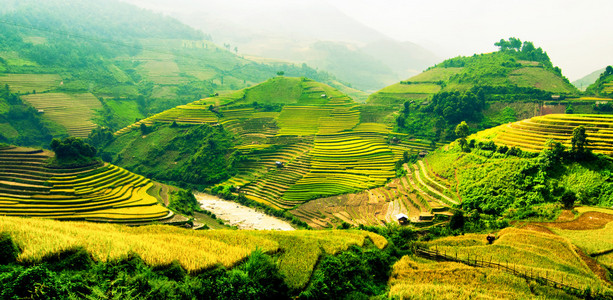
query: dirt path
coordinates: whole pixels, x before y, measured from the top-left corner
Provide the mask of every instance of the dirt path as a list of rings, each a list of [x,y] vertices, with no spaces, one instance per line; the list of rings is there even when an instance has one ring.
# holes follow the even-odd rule
[[[255,230],[295,230],[289,223],[267,215],[252,208],[244,206],[234,202],[222,199],[212,195],[201,193],[194,193],[202,208],[212,212],[220,219],[229,225],[236,226],[240,229]]]
[[[600,212],[589,211],[584,213],[577,218],[569,221],[555,222],[534,222],[530,224],[569,230],[591,230],[603,228],[609,222],[613,221],[613,215]]]

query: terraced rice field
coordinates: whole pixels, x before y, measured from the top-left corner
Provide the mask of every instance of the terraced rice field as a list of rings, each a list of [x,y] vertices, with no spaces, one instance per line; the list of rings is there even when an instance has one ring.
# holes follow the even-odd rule
[[[165,220],[173,216],[172,212],[158,204],[158,200],[146,192],[155,185],[150,180],[110,164],[101,164],[77,168],[49,168],[46,163],[52,154],[48,152],[26,148],[8,148],[0,150],[0,215],[38,217],[61,219],[74,219],[94,221],[135,223]]]
[[[513,123],[499,126],[488,131],[488,134],[494,135],[493,140],[498,144],[518,147],[526,151],[538,152],[544,148],[548,140],[552,139],[561,143],[568,147],[571,147],[572,132],[574,128],[580,125],[585,126],[587,135],[588,144],[586,148],[598,153],[613,155],[613,115],[585,115],[563,114],[550,114],[552,115],[539,116]]]
[[[89,93],[79,94],[51,93],[44,93],[42,94],[33,94],[22,96],[23,99],[39,110],[42,110],[44,115],[51,120],[65,127],[69,134],[72,136],[85,138],[97,125],[91,120],[95,115],[95,110],[100,109],[102,106],[99,100],[93,95]]]
[[[381,249],[387,245],[385,238],[373,233],[362,231],[308,231],[300,230],[288,232],[268,231],[206,230],[198,231],[182,229],[177,227],[156,225],[150,226],[131,227],[112,224],[98,224],[83,222],[62,222],[29,218],[0,217],[0,233],[7,232],[22,251],[17,260],[24,262],[38,262],[43,258],[71,249],[82,247],[91,254],[96,261],[110,261],[124,257],[131,252],[140,256],[150,266],[165,266],[176,260],[188,271],[196,273],[219,265],[230,268],[238,264],[257,249],[269,253],[279,254],[279,270],[290,287],[298,289],[303,288],[308,282],[315,266],[321,256],[325,254],[333,255],[354,245],[362,247],[367,240],[371,240],[375,246]]]
[[[59,87],[62,79],[59,75],[55,74],[2,74],[0,77],[0,84],[3,85],[8,84],[12,93],[32,93],[35,91],[38,93],[48,91]]]
[[[301,78],[275,78],[263,84],[236,92],[204,99],[163,112],[118,131],[117,135],[139,127],[141,123],[149,125],[154,123],[219,124],[239,137],[242,143],[235,147],[248,158],[239,166],[240,173],[224,183],[238,187],[250,199],[278,208],[292,208],[314,198],[357,192],[381,186],[395,175],[394,165],[403,155],[404,151],[415,153],[431,149],[433,145],[429,141],[410,139],[393,144],[388,142],[392,127],[381,123],[361,123],[361,110],[359,105],[350,98],[326,85]],[[261,108],[269,104],[277,105],[273,112]],[[274,99],[261,99],[265,95],[274,95]],[[283,163],[283,167],[277,167],[276,162]]]
[[[447,180],[435,175],[423,161],[418,161],[418,163],[410,166],[405,164],[404,168],[408,171],[406,176],[392,180],[382,187],[371,189],[358,193],[327,197],[310,201],[291,210],[293,214],[314,228],[334,227],[343,222],[355,225],[379,225],[387,223],[398,222],[396,216],[401,213],[408,216],[411,222],[417,225],[432,225],[435,215],[450,216],[449,208],[459,203],[451,190],[450,184]]]

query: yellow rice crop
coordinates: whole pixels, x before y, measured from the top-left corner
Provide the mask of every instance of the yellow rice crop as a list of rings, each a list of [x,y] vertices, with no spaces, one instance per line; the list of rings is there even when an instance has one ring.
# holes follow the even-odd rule
[[[155,225],[139,227],[127,227],[122,225],[81,222],[65,222],[43,219],[8,217],[0,217],[0,232],[8,232],[22,251],[17,260],[23,262],[36,262],[48,256],[57,254],[64,251],[81,247],[90,253],[98,261],[107,261],[121,258],[131,253],[139,255],[147,264],[155,266],[169,264],[173,261],[177,261],[187,270],[191,272],[219,265],[231,267],[243,260],[252,252],[258,248],[269,253],[279,253],[278,261],[281,274],[285,275],[287,284],[295,288],[301,288],[306,285],[319,258],[323,253],[335,254],[353,245],[363,246],[366,238],[370,238],[377,247],[384,248],[388,242],[382,237],[373,233],[358,231],[295,231],[289,232],[267,231],[242,231],[230,230],[196,231],[161,225]]]

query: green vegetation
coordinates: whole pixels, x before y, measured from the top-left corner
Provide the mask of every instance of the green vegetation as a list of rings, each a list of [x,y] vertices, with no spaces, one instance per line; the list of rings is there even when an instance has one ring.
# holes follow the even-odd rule
[[[216,184],[229,187],[226,197],[238,191],[251,200],[266,204],[276,209],[287,209],[318,197],[353,192],[381,185],[395,174],[394,163],[407,151],[415,153],[424,146],[419,143],[388,142],[390,131],[385,125],[373,123],[361,123],[359,105],[334,88],[308,79],[281,76],[273,78],[259,85],[232,93],[207,98],[174,108],[142,120],[116,132],[116,139],[101,150],[103,157],[111,157],[111,161],[138,173],[146,174],[153,178],[202,188]],[[145,136],[136,129],[146,128]]]
[[[552,95],[572,96],[580,94],[561,74],[560,69],[552,65],[546,53],[541,48],[537,48],[530,42],[522,42],[514,38],[495,43],[501,48],[498,52],[448,59],[409,79],[383,89],[371,95],[367,103],[368,110],[378,112],[372,116],[379,122],[395,125],[395,130],[415,138],[429,139],[437,141],[452,141],[455,137],[453,132],[456,125],[464,120],[476,131],[503,124],[508,119],[504,116],[516,114],[508,107],[510,103],[541,103],[552,98]],[[508,103],[502,107],[498,106],[500,102]],[[529,116],[534,116],[534,109]]]
[[[128,169],[155,179],[171,182],[186,186],[207,186],[227,179],[236,174],[236,165],[241,158],[239,153],[234,149],[235,139],[231,133],[220,126],[215,127],[205,124],[192,126],[180,125],[158,125],[150,127],[140,123],[144,126],[145,134],[141,130],[133,131],[114,140],[108,147],[104,148],[105,153],[103,157],[113,157],[115,163],[124,166]]]
[[[87,165],[98,162],[95,158],[97,151],[97,149],[78,138],[71,137],[60,140],[61,139],[53,139],[49,147],[54,151],[55,155],[52,165],[71,166]]]
[[[597,80],[586,89],[586,93],[595,95],[604,96],[610,96],[613,92],[613,67],[608,65],[600,75]]]
[[[18,244],[17,264],[0,266],[4,271],[0,277],[6,295],[27,292],[18,279],[21,273],[31,270],[32,265],[52,271],[44,278],[65,282],[58,290],[49,292],[89,295],[104,294],[111,291],[127,293],[139,298],[160,293],[162,298],[180,298],[187,294],[207,292],[207,297],[233,298],[243,294],[255,299],[264,292],[280,293],[284,298],[305,291],[301,297],[334,298],[330,293],[354,292],[369,295],[379,295],[385,292],[385,285],[391,260],[382,250],[388,244],[383,237],[364,231],[297,231],[289,232],[224,230],[212,231],[195,231],[166,226],[125,227],[116,225],[2,217],[2,245]],[[339,285],[324,292],[319,288],[331,280],[338,280]],[[344,265],[345,273],[339,274],[335,271]],[[311,277],[320,279],[309,283]]]
[[[42,135],[52,135],[44,138],[29,132],[42,127],[34,124],[1,120],[2,140],[21,145],[46,145],[52,137],[75,136],[85,138],[97,126],[118,130],[140,119],[179,105],[200,99],[205,95],[240,89],[271,78],[279,70],[290,76],[305,76],[332,84],[343,89],[351,90],[326,73],[315,70],[306,65],[282,64],[263,64],[243,58],[208,41],[210,37],[173,19],[155,14],[118,1],[112,1],[112,5],[104,5],[92,0],[81,0],[78,5],[56,0],[47,1],[42,4],[32,0],[13,2],[8,9],[0,11],[4,22],[0,26],[0,85],[7,85],[11,92],[21,94],[23,100],[39,111],[47,129]],[[3,103],[0,107],[0,114],[9,107]],[[27,127],[28,134],[19,134]]]
[[[177,191],[170,193],[170,199],[168,207],[170,209],[178,212],[181,214],[188,216],[193,216],[195,212],[206,212],[200,208],[200,205],[193,194],[187,190],[181,189]]]
[[[11,144],[19,144],[29,146],[37,146],[48,145],[54,134],[61,136],[65,134],[65,131],[58,130],[56,127],[51,125],[48,119],[40,114],[36,109],[24,102],[17,94],[11,93],[8,84],[0,88],[0,142]]]

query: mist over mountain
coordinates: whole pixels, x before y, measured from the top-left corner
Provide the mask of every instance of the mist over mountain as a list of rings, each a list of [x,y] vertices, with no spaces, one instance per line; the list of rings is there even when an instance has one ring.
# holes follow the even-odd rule
[[[131,3],[170,15],[212,36],[214,42],[221,44],[228,44],[240,54],[258,56],[309,64],[331,72],[339,78],[362,90],[373,91],[416,74],[440,60],[433,52],[412,42],[401,42],[367,26],[344,13],[326,1],[299,2],[295,1],[279,1],[251,3],[242,1],[209,1],[202,3],[186,0],[175,1],[159,0],[125,0]]]

